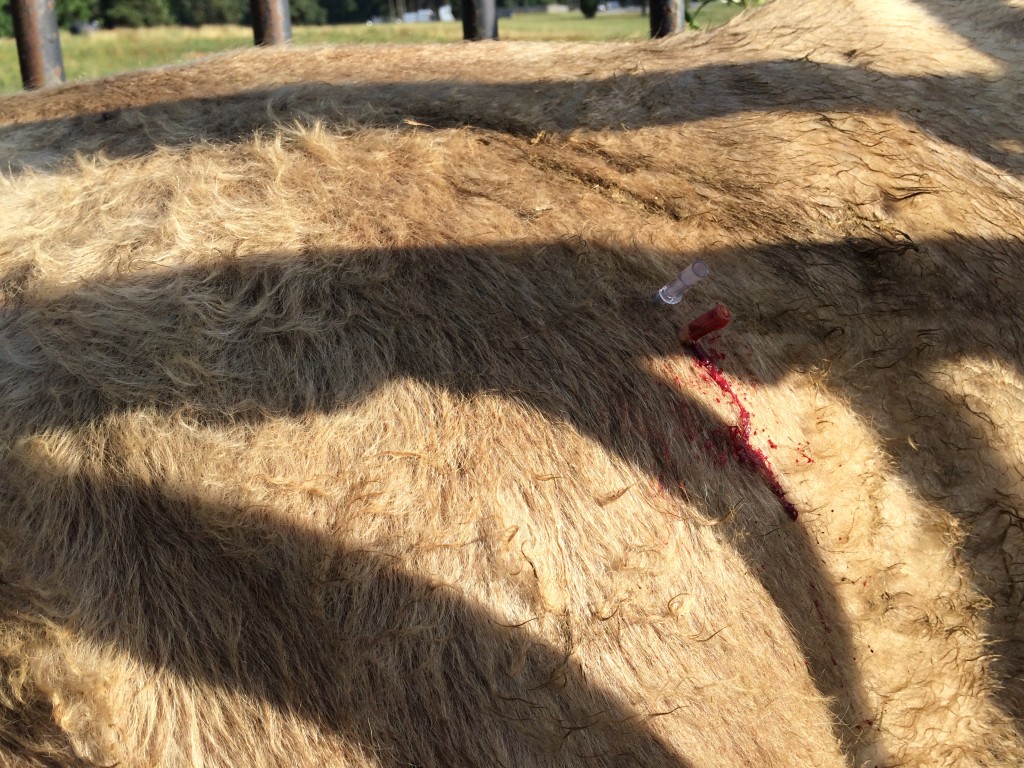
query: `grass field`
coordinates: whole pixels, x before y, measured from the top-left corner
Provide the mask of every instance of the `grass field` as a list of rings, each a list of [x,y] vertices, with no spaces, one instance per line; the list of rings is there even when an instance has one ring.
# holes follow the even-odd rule
[[[77,36],[62,32],[61,40],[67,80],[91,79],[130,70],[185,62],[209,54],[252,44],[252,30],[242,26],[207,26],[199,29],[176,27],[103,31],[87,36]],[[499,21],[499,34],[503,40],[580,40],[597,41],[647,38],[648,19],[638,14],[608,14],[587,21],[578,13],[563,14],[523,14]],[[444,43],[462,40],[461,22],[421,24],[336,25],[294,28],[294,43],[299,44],[394,43]],[[15,40],[0,38],[0,93],[21,88]],[[720,25],[737,13],[736,6],[714,4],[704,8],[696,19],[701,27]]]

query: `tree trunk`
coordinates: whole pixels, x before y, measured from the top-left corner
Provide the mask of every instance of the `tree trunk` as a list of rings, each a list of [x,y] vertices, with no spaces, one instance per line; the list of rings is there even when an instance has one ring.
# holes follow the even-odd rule
[[[292,37],[289,0],[251,0],[250,4],[255,45],[277,45],[289,42]]]
[[[462,16],[464,39],[469,40],[498,39],[497,17],[496,10],[496,0],[462,0]]]
[[[26,89],[39,88],[59,84],[65,80],[63,60],[56,17],[55,0],[13,0],[11,8],[23,85]]]
[[[650,22],[651,38],[657,38],[664,37],[682,31],[682,19],[681,4],[688,0],[650,0]]]

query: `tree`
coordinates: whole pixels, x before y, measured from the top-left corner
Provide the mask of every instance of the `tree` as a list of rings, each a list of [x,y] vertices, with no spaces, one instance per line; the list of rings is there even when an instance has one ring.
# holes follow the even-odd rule
[[[13,19],[11,13],[10,0],[0,0],[0,38],[7,37],[13,37],[14,33],[13,26]]]
[[[190,26],[200,26],[206,24],[240,24],[246,16],[248,9],[248,0],[171,0],[171,12],[178,23]]]
[[[56,4],[57,17],[59,26],[66,29],[75,22],[89,21],[100,18],[100,0],[62,0]]]
[[[585,18],[590,19],[595,18],[598,8],[599,0],[580,0],[580,9]]]
[[[681,6],[685,6],[688,0],[650,0],[650,29],[652,38],[658,38],[677,33],[681,30]]]
[[[100,18],[100,0],[60,0],[56,8],[58,23],[60,27],[67,28],[76,21],[89,21]],[[0,0],[0,38],[14,36],[13,21],[10,0]]]
[[[387,4],[372,0],[320,0],[326,11],[326,22],[333,24],[356,22],[365,22],[375,15],[382,14],[381,6]]]
[[[99,7],[99,15],[104,26],[109,28],[122,27],[139,27],[163,25],[172,23],[173,19],[166,0],[100,0]]]
[[[321,25],[326,23],[328,14],[327,9],[317,2],[317,0],[289,0],[292,23],[298,25]]]

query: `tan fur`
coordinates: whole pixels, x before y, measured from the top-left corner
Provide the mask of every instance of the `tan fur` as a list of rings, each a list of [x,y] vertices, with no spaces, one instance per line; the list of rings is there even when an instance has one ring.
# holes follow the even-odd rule
[[[1021,622],[1024,373],[1019,309],[1024,293],[1021,2],[778,0],[716,32],[636,45],[523,44],[258,50],[0,100],[0,764],[18,765],[1015,766],[1024,762]],[[790,521],[763,478],[730,454],[737,409],[675,343],[675,328],[721,300],[734,321],[714,345],[800,518]],[[699,256],[713,275],[670,312],[647,301],[675,271]]]

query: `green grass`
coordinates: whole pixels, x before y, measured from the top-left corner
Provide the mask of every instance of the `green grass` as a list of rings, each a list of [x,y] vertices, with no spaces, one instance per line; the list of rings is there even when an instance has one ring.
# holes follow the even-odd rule
[[[95,78],[126,71],[188,61],[204,55],[253,44],[251,28],[239,26],[210,26],[198,29],[177,27],[101,31],[87,37],[61,33],[61,42],[68,81]],[[568,14],[521,14],[498,22],[502,40],[557,40],[600,41],[647,38],[648,19],[637,14],[607,14],[588,21],[576,12]],[[440,43],[461,41],[461,22],[448,23],[351,25],[294,28],[295,44],[400,43]],[[0,38],[0,93],[21,88],[15,40]],[[736,7],[717,4],[706,6],[697,17],[701,27],[720,25],[737,13]]]

